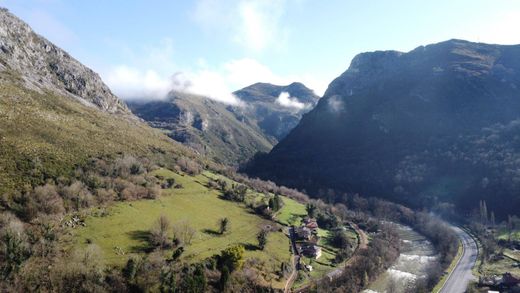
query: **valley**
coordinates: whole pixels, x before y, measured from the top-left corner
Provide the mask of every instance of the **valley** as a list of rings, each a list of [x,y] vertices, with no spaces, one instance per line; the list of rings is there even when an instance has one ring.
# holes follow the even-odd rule
[[[520,45],[485,43],[456,39],[416,46],[417,35],[392,42],[384,38],[358,40],[342,33],[365,34],[361,26],[352,32],[344,17],[329,7],[315,7],[311,17],[294,16],[309,9],[310,3],[277,2],[252,0],[175,2],[149,5],[139,1],[119,8],[114,3],[16,2],[7,0],[0,9],[0,292],[46,292],[277,293],[281,292],[452,293],[519,292],[520,280]],[[278,26],[283,22],[301,24],[287,29]],[[332,19],[343,29],[333,34]],[[387,35],[401,34],[411,28],[396,30]],[[404,50],[365,51],[396,47]],[[376,31],[397,25],[391,21]],[[335,40],[323,40],[331,33]],[[484,5],[473,3],[470,10]]]

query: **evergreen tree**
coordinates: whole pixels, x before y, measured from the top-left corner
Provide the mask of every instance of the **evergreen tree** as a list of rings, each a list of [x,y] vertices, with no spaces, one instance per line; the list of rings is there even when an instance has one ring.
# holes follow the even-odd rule
[[[219,232],[220,234],[224,234],[229,228],[229,220],[226,216],[225,218],[221,218],[219,221]]]
[[[261,250],[263,250],[264,249],[266,244],[267,244],[267,234],[268,234],[266,230],[262,229],[257,235],[258,245]]]
[[[229,278],[230,273],[228,267],[226,266],[224,266],[221,271],[221,276],[219,282],[220,289],[223,291],[224,290]]]

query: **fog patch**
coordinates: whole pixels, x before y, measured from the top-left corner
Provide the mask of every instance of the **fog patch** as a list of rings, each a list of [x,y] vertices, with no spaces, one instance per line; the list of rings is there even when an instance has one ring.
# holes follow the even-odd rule
[[[291,97],[289,92],[281,92],[276,101],[276,103],[280,104],[280,105],[288,108],[292,108],[297,110],[301,110],[309,107],[310,105],[301,102],[295,97]]]

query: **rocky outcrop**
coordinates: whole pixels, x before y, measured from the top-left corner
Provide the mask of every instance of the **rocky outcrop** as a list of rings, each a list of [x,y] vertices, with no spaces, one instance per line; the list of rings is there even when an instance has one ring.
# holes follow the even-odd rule
[[[36,33],[25,23],[5,9],[0,9],[0,70],[10,70],[18,73],[27,87],[39,91],[50,91],[68,95],[86,104],[94,106],[104,111],[112,113],[130,113],[125,104],[114,95],[97,74],[73,58],[66,52]]]

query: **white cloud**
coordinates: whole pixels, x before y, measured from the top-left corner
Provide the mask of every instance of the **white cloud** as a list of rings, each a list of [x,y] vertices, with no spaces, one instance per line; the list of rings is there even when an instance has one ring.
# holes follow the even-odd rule
[[[230,104],[240,104],[239,99],[234,96],[232,92],[257,82],[267,82],[280,85],[286,85],[296,81],[301,81],[321,95],[325,87],[313,87],[327,84],[325,82],[306,76],[281,76],[274,73],[265,65],[251,58],[235,59],[224,63],[216,67],[211,67],[200,57],[195,68],[181,71],[173,65],[172,56],[162,53],[158,50],[154,50],[154,54],[144,54],[141,60],[149,60],[145,63],[135,62],[130,65],[120,65],[110,68],[102,75],[107,83],[116,94],[124,99],[164,99],[170,90],[176,90],[205,96],[218,101]],[[279,104],[293,108],[302,108],[297,100],[282,97]],[[144,66],[154,60],[157,65],[161,59],[166,59],[162,62],[170,64],[168,69],[157,70],[154,66]],[[171,75],[176,69],[177,73]]]
[[[125,99],[154,98],[163,98],[173,88],[173,82],[151,69],[147,69],[142,71],[134,67],[131,67],[124,65],[113,67],[106,76],[105,81],[115,93]]]
[[[233,59],[216,66],[212,66],[203,58],[198,58],[192,68],[181,68],[176,65],[175,61],[174,43],[172,39],[165,38],[153,46],[149,45],[137,49],[133,49],[113,41],[107,44],[114,49],[120,51],[124,63],[107,68],[101,71],[101,75],[115,94],[125,99],[164,99],[170,90],[182,91],[205,96],[215,100],[230,104],[239,104],[240,102],[231,92],[258,82],[267,82],[280,85],[286,85],[296,81],[302,82],[314,90],[318,95],[322,94],[329,80],[318,79],[310,75],[290,75],[284,76],[275,74],[270,68],[254,59],[250,58]],[[293,103],[291,107],[299,107]]]
[[[285,107],[292,108],[299,110],[301,110],[310,106],[306,104],[298,101],[298,99],[290,96],[290,93],[286,92],[281,92],[279,96],[276,101],[279,104]]]
[[[282,23],[287,4],[287,0],[223,0],[219,1],[213,0],[198,0],[195,7],[194,16],[195,20],[205,28],[213,32],[217,32],[223,35],[231,37],[231,41],[235,42],[248,50],[259,52],[269,48],[276,48],[284,47],[288,34],[288,30]]]

